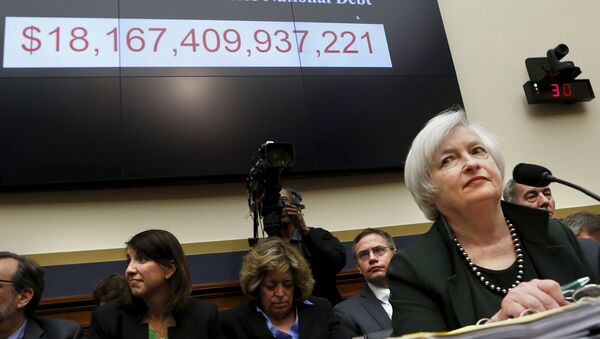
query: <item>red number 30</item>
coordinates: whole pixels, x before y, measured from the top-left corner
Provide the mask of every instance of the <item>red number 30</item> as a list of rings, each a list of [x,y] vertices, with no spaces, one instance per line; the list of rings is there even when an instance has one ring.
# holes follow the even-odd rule
[[[569,97],[573,95],[572,94],[571,84],[570,84],[567,83],[562,85],[563,94],[565,97]],[[552,89],[552,97],[560,97],[560,88],[558,84],[553,83],[552,85],[551,83]]]

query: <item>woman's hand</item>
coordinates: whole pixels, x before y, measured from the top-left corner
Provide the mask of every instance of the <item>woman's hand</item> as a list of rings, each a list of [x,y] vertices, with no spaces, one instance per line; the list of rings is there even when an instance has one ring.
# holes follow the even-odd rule
[[[490,320],[496,321],[519,317],[524,311],[528,310],[538,312],[557,308],[569,304],[569,302],[565,300],[558,283],[552,280],[542,280],[534,279],[528,282],[522,282],[517,287],[510,289],[506,296],[502,299],[501,308]]]

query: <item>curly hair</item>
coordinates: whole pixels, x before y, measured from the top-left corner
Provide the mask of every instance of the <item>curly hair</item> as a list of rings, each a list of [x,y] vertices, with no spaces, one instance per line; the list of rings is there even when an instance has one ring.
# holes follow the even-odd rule
[[[267,273],[283,274],[291,269],[294,281],[294,300],[298,302],[304,301],[311,296],[314,285],[314,280],[308,262],[297,249],[287,242],[277,237],[269,237],[256,245],[244,258],[240,274],[240,282],[241,288],[244,294],[253,299],[258,299],[258,295],[259,289]]]
[[[110,274],[98,282],[93,290],[92,294],[95,304],[98,306],[113,300],[119,300],[121,304],[128,303],[130,296],[130,288],[126,277],[123,275]]]

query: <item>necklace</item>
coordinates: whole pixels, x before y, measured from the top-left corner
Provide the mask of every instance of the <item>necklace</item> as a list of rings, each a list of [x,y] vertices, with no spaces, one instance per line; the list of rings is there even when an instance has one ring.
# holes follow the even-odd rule
[[[501,295],[506,295],[509,290],[517,286],[523,278],[524,272],[524,263],[522,251],[517,233],[514,227],[510,221],[507,218],[506,220],[517,258],[517,275],[515,280],[511,287],[505,288],[492,284],[482,273],[476,265],[471,260],[469,256],[457,239],[455,234],[453,232],[453,239],[459,251],[462,255],[472,272],[477,278],[481,284],[492,291]]]
[[[149,321],[148,323],[149,327],[149,331],[153,331],[156,339],[166,339],[168,330],[166,328],[165,330],[165,325],[164,323]],[[160,332],[159,330],[160,327]]]

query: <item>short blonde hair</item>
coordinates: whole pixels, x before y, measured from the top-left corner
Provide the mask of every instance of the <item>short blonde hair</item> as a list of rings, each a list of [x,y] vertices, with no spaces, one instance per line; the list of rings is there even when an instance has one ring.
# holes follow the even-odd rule
[[[294,301],[301,301],[306,300],[312,293],[314,282],[308,262],[297,249],[287,242],[278,237],[270,237],[258,243],[244,258],[240,274],[240,282],[241,288],[244,294],[254,299],[258,298],[259,289],[267,273],[283,274],[291,269],[294,281]]]

